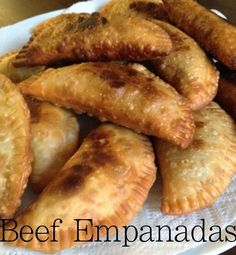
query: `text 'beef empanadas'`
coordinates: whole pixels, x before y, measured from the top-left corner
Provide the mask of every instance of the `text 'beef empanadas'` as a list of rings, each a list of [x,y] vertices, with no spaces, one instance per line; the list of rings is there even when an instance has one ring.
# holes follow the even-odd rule
[[[55,69],[50,69],[23,82],[19,85],[22,92],[27,95],[65,107],[71,108],[79,113],[88,113],[104,121],[108,120],[120,125],[125,126],[139,132],[161,138],[182,147],[187,147],[191,142],[195,128],[192,113],[185,101],[172,87],[153,75],[141,65],[125,65],[113,63],[87,63]]]
[[[69,111],[50,104],[45,102],[35,101],[37,100],[27,99],[28,105],[31,112],[31,145],[33,160],[32,169],[32,173],[30,177],[32,187],[35,191],[40,192],[44,188],[63,166],[70,157],[74,154],[77,149],[79,136],[79,126],[76,117]]]
[[[93,239],[97,239],[95,226],[104,225],[108,227],[113,225],[118,228],[126,225],[139,210],[142,206],[156,177],[156,168],[154,162],[154,155],[151,143],[146,137],[137,134],[127,129],[113,125],[105,124],[92,131],[84,141],[79,150],[66,164],[56,177],[49,184],[43,191],[32,205],[21,215],[16,220],[18,225],[16,231],[23,225],[28,225],[34,228],[40,225],[48,227],[49,231],[49,240],[45,242],[41,242],[30,234],[24,234],[24,240],[31,240],[25,243],[20,237],[17,241],[8,244],[45,252],[53,252],[82,244],[77,241],[77,227],[75,219],[91,219],[94,226],[88,224],[88,222],[83,221],[81,228],[87,227],[87,231],[80,233],[80,240],[89,240],[93,234]],[[50,242],[53,238],[53,232],[50,226],[55,219],[61,219],[62,223],[55,231],[55,236],[58,242]],[[12,240],[11,231],[6,234],[6,240]],[[102,237],[106,232],[104,228],[100,232]],[[114,228],[111,228],[110,234],[114,232]],[[11,228],[12,221],[9,225]]]
[[[15,66],[30,66],[56,64],[65,60],[70,62],[89,61],[116,60],[129,60],[138,61],[155,58],[158,56],[167,55],[172,48],[172,43],[167,33],[157,25],[146,19],[139,17],[131,16],[124,19],[119,17],[115,17],[109,20],[97,13],[91,14],[63,14],[46,21],[37,27],[35,29],[29,42],[22,49],[16,58]]]
[[[6,77],[0,73],[0,218],[12,218],[20,204],[22,195],[26,186],[31,171],[30,160],[30,145],[29,122],[29,112],[23,97],[16,86]]]
[[[192,143],[186,150],[181,150],[176,147],[156,139],[156,154],[159,161],[160,168],[163,181],[163,194],[161,206],[161,210],[165,213],[169,214],[178,215],[184,214],[210,206],[214,203],[219,196],[221,196],[230,183],[234,174],[236,173],[236,127],[234,122],[229,115],[222,110],[217,104],[214,102],[201,111],[194,113],[196,124],[196,132]]]

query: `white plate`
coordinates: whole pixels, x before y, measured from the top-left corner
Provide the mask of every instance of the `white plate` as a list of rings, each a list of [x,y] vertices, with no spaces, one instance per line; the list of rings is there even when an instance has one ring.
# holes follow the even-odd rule
[[[157,184],[152,190],[147,202],[145,204],[144,208],[135,218],[132,222],[132,224],[137,225],[140,223],[148,224],[151,220],[160,225],[172,222],[173,226],[177,222],[184,223],[188,226],[195,223],[197,219],[205,218],[210,223],[214,222],[214,218],[220,217],[221,210],[229,213],[226,218],[220,221],[220,225],[223,226],[230,224],[236,225],[236,215],[235,217],[236,207],[228,210],[229,203],[236,204],[236,188],[234,189],[236,185],[236,178],[235,177],[232,185],[216,203],[213,207],[197,212],[185,217],[181,217],[163,216],[159,211],[160,198],[158,196],[159,188]],[[176,246],[172,247],[171,244],[159,244],[153,248],[151,244],[140,245],[135,245],[128,249],[121,249],[117,246],[113,246],[106,251],[109,244],[102,246],[97,245],[83,246],[60,254],[80,254],[85,255],[92,254],[113,255],[136,254],[141,253],[146,255],[167,254],[197,255],[202,254],[214,255],[229,249],[235,245],[235,243],[204,243],[204,245],[199,245],[189,249],[188,245],[181,247]],[[55,16],[64,12],[92,12],[96,10],[108,0],[93,0],[95,1],[83,2],[73,5],[70,9],[56,11],[37,16],[20,22],[11,26],[5,27],[0,29],[0,55],[12,50],[20,48],[29,38],[31,29],[37,24],[48,18]],[[22,251],[21,249],[12,249],[4,246],[0,246],[0,254],[16,255],[31,254],[38,254],[38,253]],[[165,246],[170,248],[165,252]]]

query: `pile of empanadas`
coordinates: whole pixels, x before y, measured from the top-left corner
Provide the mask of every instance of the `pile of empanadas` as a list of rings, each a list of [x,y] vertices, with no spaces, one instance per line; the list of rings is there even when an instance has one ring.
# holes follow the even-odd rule
[[[236,128],[235,124],[236,114],[236,28],[210,12],[193,0],[112,0],[98,12],[91,14],[63,14],[46,21],[34,28],[30,40],[19,52],[9,53],[0,59],[0,197],[0,218],[9,218],[14,216],[20,204],[22,195],[28,183],[39,195],[26,211],[17,216],[18,229],[25,225],[35,228],[41,224],[49,228],[54,219],[63,219],[63,226],[57,229],[58,242],[42,242],[25,235],[30,241],[17,240],[10,244],[46,252],[53,252],[73,246],[76,234],[74,219],[92,219],[95,225],[113,225],[120,227],[128,223],[142,207],[156,178],[157,165],[160,170],[163,186],[161,209],[163,213],[174,215],[186,214],[212,205],[228,186],[236,172]],[[77,114],[85,114],[95,117],[105,123],[92,130],[83,141],[79,141],[79,133],[87,128],[80,129]],[[217,67],[209,56],[218,60]],[[87,233],[93,234],[93,228],[88,228]],[[228,113],[223,110],[216,102],[211,102],[215,99]],[[11,240],[11,231],[5,238]],[[49,232],[50,238],[54,234]]]

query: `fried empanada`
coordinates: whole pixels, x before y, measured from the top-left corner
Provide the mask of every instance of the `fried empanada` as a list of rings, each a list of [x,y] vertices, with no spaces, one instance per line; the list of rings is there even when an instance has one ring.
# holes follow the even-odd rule
[[[222,108],[226,110],[234,119],[236,122],[236,74],[235,72],[231,72],[225,71],[227,72],[222,71],[220,76],[219,89],[216,97],[216,101],[220,104]]]
[[[236,70],[236,27],[228,23],[223,19],[219,17],[215,14],[209,11],[205,8],[193,0],[163,0],[167,12],[171,21],[175,23],[179,28],[183,30],[195,39],[197,42],[217,59],[231,69]]]
[[[169,54],[172,47],[171,41],[167,33],[157,25],[147,20],[140,17],[131,16],[124,19],[120,17],[115,17],[109,20],[98,13],[90,14],[77,14],[63,14],[53,18],[45,22],[35,29],[29,42],[25,45],[17,56],[14,62],[15,66],[27,66],[55,64],[64,60],[72,62],[87,61],[116,60],[129,60],[138,61],[155,58],[160,56]]]
[[[91,219],[93,226],[100,225],[121,227],[127,224],[132,218],[141,208],[156,177],[156,168],[154,162],[154,155],[151,143],[146,137],[137,134],[127,129],[109,124],[105,124],[92,131],[84,141],[80,148],[76,153],[66,164],[60,172],[49,184],[43,191],[32,205],[21,215],[16,219],[18,224],[16,231],[22,226],[27,224],[34,229],[40,225],[48,227],[49,231],[49,240],[45,242],[38,241],[35,237],[29,242],[24,242],[20,238],[15,242],[11,242],[10,245],[19,246],[45,252],[53,252],[73,246],[82,244],[74,241],[77,240],[77,228],[75,219]],[[91,238],[92,234],[94,239],[96,239],[96,229],[85,221],[79,226],[82,228],[87,226],[87,232],[80,233],[81,240],[87,240]],[[51,242],[53,235],[52,228],[50,227],[55,219],[60,219],[64,222],[55,230],[55,236],[58,242]],[[6,240],[12,239],[11,234],[6,233]],[[32,235],[25,234],[24,239],[29,240]],[[106,229],[100,231],[101,236],[105,235]],[[111,228],[109,232],[114,234],[114,229]]]
[[[215,67],[208,58],[204,52],[193,39],[177,28],[167,23],[153,19],[154,22],[167,32],[172,40],[173,48],[171,52],[168,56],[160,57],[152,61],[153,70],[163,79],[170,84],[182,95],[187,99],[192,110],[198,110],[209,104],[215,96],[217,91],[219,75]],[[110,14],[111,17],[125,15],[128,13],[134,13],[144,15],[150,18],[154,17],[159,19],[163,17],[165,12],[163,8],[159,7],[163,1],[157,0],[145,0],[141,1],[133,0],[113,0],[106,4],[100,12],[104,15]]]
[[[30,162],[30,153],[29,130],[29,112],[24,100],[18,89],[8,78],[1,74],[0,75],[0,152],[0,218],[10,218],[14,216],[16,210],[20,204],[22,195],[27,184],[28,178],[31,171]]]
[[[191,111],[185,101],[172,87],[153,75],[142,66],[137,64],[133,66],[114,63],[98,63],[86,63],[55,69],[50,69],[23,82],[19,85],[23,94],[38,98],[64,107],[71,108],[78,113],[87,113],[99,118],[102,122],[108,120],[120,125],[125,126],[134,130],[148,135],[152,135],[166,140],[182,147],[187,147],[190,143],[192,139],[195,127]]]
[[[167,214],[179,215],[189,213],[209,206],[213,204],[229,185],[233,176],[236,172],[236,127],[234,121],[214,102],[199,112],[194,113],[197,129],[192,143],[186,150],[181,150],[176,147],[156,139],[156,154],[159,161],[160,168],[163,181],[163,194],[161,206],[161,210]]]
[[[33,190],[40,193],[44,187],[45,188],[50,181],[63,166],[66,162],[75,152],[78,146],[79,132],[79,126],[75,116],[71,112],[45,102],[41,102],[33,100],[27,99],[28,104],[31,112],[31,145],[33,158],[32,171],[30,178]]]
[[[11,52],[6,54],[0,58],[0,73],[4,74],[6,76],[14,82],[18,83],[28,78],[34,74],[38,73],[46,69],[42,66],[34,67],[22,67],[16,68],[13,64],[14,61],[18,53],[19,52]]]
[[[192,110],[199,110],[208,105],[213,100],[216,95],[218,87],[219,73],[213,64],[206,55],[205,53],[194,40],[178,29],[167,23],[160,21],[155,22],[166,31],[170,36],[173,42],[173,49],[170,55],[153,60],[154,71],[163,79],[170,84],[183,96],[187,99]]]

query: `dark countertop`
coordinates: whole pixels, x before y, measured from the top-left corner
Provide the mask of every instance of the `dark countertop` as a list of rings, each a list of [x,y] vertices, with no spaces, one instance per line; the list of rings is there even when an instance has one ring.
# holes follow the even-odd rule
[[[59,9],[65,8],[76,2],[76,0],[0,0],[0,27],[3,26],[15,23],[16,22],[36,15],[54,10]],[[199,0],[199,2],[209,8],[214,8],[222,11],[229,19],[232,23],[236,24],[236,0]],[[224,255],[236,255],[236,245],[234,248],[222,254]]]

